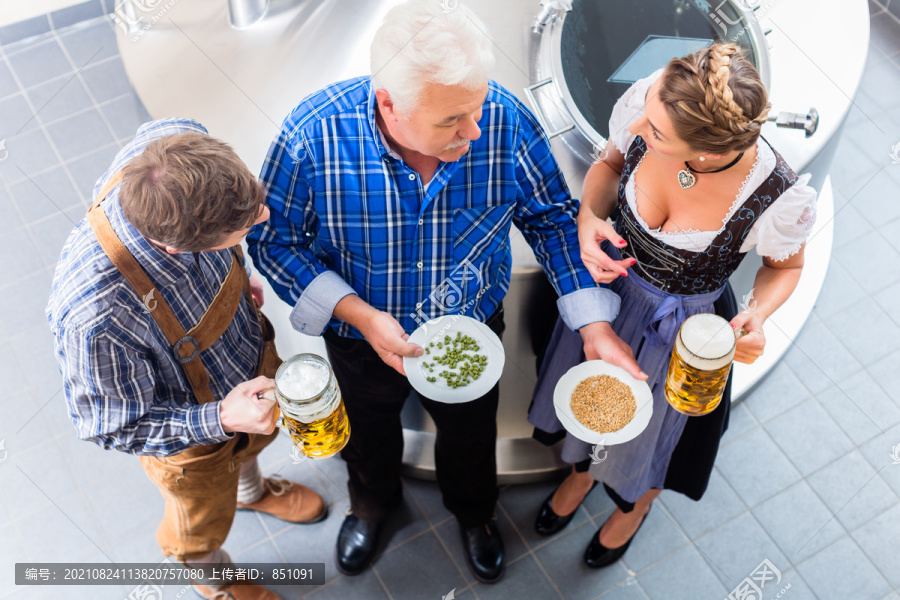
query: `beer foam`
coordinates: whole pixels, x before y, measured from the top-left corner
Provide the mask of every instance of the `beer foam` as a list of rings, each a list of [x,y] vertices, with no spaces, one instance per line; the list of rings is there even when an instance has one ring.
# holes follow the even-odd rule
[[[323,391],[329,382],[330,375],[327,365],[317,361],[299,360],[288,365],[279,375],[276,382],[277,389],[286,397],[295,400],[302,400],[314,397]]]
[[[676,349],[687,364],[695,368],[703,370],[714,370],[724,367],[732,361],[735,342],[735,334],[729,323],[725,319],[714,314],[702,313],[693,316],[686,320],[681,329],[676,341]]]

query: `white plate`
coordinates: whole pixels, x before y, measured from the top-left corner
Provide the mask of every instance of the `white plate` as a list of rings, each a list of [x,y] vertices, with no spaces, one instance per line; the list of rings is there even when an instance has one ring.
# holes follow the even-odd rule
[[[614,445],[630,441],[639,435],[649,423],[653,409],[653,399],[649,385],[644,381],[636,380],[622,368],[600,360],[592,360],[580,364],[570,369],[558,382],[554,391],[554,403],[556,415],[567,431],[582,441],[592,444]],[[614,432],[601,433],[591,430],[576,419],[571,408],[571,397],[577,386],[588,377],[606,375],[616,378],[630,387],[635,398],[636,408],[633,418],[625,427]]]
[[[420,395],[433,400],[446,403],[464,403],[480,398],[493,388],[502,374],[505,361],[505,355],[501,341],[487,325],[469,317],[460,315],[448,315],[425,323],[413,332],[407,340],[411,343],[417,344],[425,348],[432,342],[436,345],[428,350],[432,352],[416,358],[404,357],[403,362],[407,377],[413,387]],[[422,362],[433,363],[436,356],[444,355],[446,348],[438,350],[436,346],[438,342],[443,342],[445,334],[454,339],[458,332],[475,339],[480,348],[477,353],[487,356],[487,363],[480,377],[464,387],[452,388],[437,374],[446,368],[436,363],[433,374],[422,366]],[[436,377],[437,381],[433,383],[426,380],[427,377]]]

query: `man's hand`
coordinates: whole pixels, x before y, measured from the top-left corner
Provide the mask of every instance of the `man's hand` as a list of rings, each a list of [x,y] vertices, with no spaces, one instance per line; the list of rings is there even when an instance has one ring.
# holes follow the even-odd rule
[[[633,351],[612,329],[609,323],[601,321],[588,324],[580,328],[579,332],[584,340],[584,350],[587,360],[601,359],[609,363],[623,368],[636,379],[645,380],[649,377],[641,370],[634,358]]]
[[[424,349],[420,346],[406,342],[410,336],[405,333],[399,322],[388,313],[372,309],[372,311],[357,327],[371,345],[382,360],[401,374],[406,375],[403,365],[403,357],[418,357],[424,355]]]
[[[262,434],[271,434],[275,428],[277,418],[276,414],[277,404],[273,394],[275,387],[274,380],[261,376],[252,380],[240,383],[219,403],[219,414],[223,429],[226,433],[239,432]]]
[[[263,285],[261,280],[256,273],[255,273],[250,276],[249,280],[252,297],[256,300],[258,307],[262,308],[264,300],[263,293]]]

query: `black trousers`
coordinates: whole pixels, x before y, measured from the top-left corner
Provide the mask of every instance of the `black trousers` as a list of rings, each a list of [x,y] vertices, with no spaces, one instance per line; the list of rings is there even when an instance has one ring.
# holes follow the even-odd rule
[[[412,388],[407,379],[383,362],[366,340],[345,338],[328,329],[324,337],[334,373],[341,390],[351,429],[350,439],[341,454],[348,467],[351,508],[354,514],[367,521],[381,521],[402,501],[401,470],[403,440],[400,413]],[[497,433],[496,420],[499,390],[496,384],[487,394],[469,403],[447,404],[421,397],[422,404],[436,424],[435,462],[437,479],[445,507],[466,527],[479,526],[492,518],[498,495],[495,449]],[[499,336],[504,329],[502,307],[485,323]]]

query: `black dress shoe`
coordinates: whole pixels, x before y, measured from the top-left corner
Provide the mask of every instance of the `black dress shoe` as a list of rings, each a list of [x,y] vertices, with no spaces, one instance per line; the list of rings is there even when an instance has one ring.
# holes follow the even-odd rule
[[[587,565],[592,568],[602,568],[617,562],[624,555],[649,513],[649,508],[648,513],[642,518],[641,522],[632,537],[620,547],[612,549],[607,548],[600,543],[599,538],[601,527],[593,537],[586,550],[584,556],[584,560]]]
[[[357,575],[367,568],[375,553],[381,528],[381,523],[370,522],[362,519],[350,512],[343,521],[338,538],[335,553],[335,561],[337,569],[345,575]]]
[[[557,515],[552,508],[552,499],[558,489],[558,486],[548,497],[541,506],[535,524],[536,533],[547,536],[557,533],[569,524],[577,511],[578,507],[568,515],[564,516]],[[595,488],[598,482],[595,481],[585,497]]]
[[[460,530],[468,567],[478,581],[485,583],[495,583],[502,578],[504,571],[504,550],[503,543],[498,530],[493,521],[475,527],[467,528],[460,525]]]

